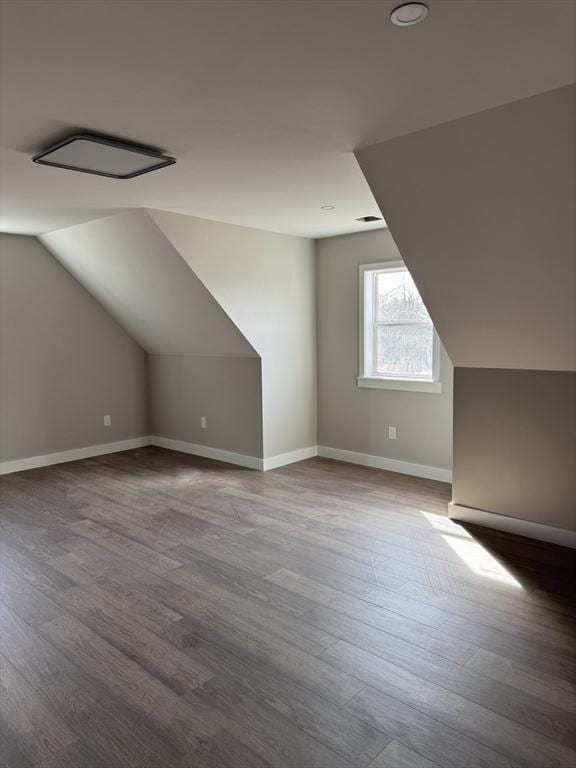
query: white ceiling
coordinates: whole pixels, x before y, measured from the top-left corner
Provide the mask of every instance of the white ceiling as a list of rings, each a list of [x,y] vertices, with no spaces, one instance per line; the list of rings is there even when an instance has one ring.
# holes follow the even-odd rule
[[[422,25],[403,30],[390,24],[388,16],[395,3],[383,0],[242,0],[195,2],[165,0],[38,0],[2,0],[1,121],[1,231],[38,234],[137,207],[162,209],[296,235],[319,237],[368,229],[355,218],[380,212],[353,155],[353,149],[567,84],[575,79],[575,3],[565,0],[430,0],[431,14]],[[79,127],[160,147],[177,158],[177,165],[131,180],[119,181],[34,165],[29,158],[51,140]],[[326,204],[337,206],[332,212],[320,210]]]

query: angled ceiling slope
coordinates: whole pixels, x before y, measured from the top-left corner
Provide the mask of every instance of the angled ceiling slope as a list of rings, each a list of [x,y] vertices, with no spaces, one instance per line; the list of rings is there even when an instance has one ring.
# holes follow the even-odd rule
[[[576,228],[575,86],[568,86],[359,150],[356,156],[419,289],[455,366],[553,370],[576,369]]]
[[[165,237],[145,211],[134,211],[75,226],[43,235],[40,239],[51,252],[137,342],[149,354],[258,357],[258,354],[208,290]]]

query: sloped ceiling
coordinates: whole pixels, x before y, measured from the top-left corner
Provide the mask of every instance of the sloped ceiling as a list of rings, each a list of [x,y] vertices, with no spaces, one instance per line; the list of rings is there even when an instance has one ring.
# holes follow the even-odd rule
[[[297,313],[295,309],[303,299],[298,290],[310,290],[309,285],[293,285],[293,269],[296,261],[304,261],[307,269],[313,254],[313,247],[310,240],[197,218],[165,211],[149,210],[148,214],[166,238],[234,321],[261,356],[286,355],[289,342],[285,332],[285,318]]]
[[[456,366],[553,370],[573,370],[576,366],[576,227],[575,86],[568,86],[362,149],[355,154],[399,248],[421,292],[448,353]]]
[[[258,357],[257,353],[207,289],[158,228],[146,211],[135,211],[106,218],[43,235],[40,239],[51,252],[149,354]]]

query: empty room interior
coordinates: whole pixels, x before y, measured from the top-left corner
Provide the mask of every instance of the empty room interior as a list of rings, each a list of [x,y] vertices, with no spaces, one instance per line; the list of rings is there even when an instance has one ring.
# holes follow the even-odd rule
[[[576,768],[576,0],[47,0],[0,0],[0,609],[1,768]]]

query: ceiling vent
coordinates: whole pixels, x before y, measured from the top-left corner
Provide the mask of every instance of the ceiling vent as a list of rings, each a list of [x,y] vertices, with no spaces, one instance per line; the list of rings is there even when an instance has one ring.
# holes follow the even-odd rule
[[[36,163],[76,171],[119,179],[129,179],[174,164],[176,160],[148,147],[93,134],[74,134],[36,155],[31,159]]]
[[[366,216],[358,218],[356,220],[361,222],[368,223],[378,221],[382,221],[382,217],[380,217],[369,215],[370,216]]]

